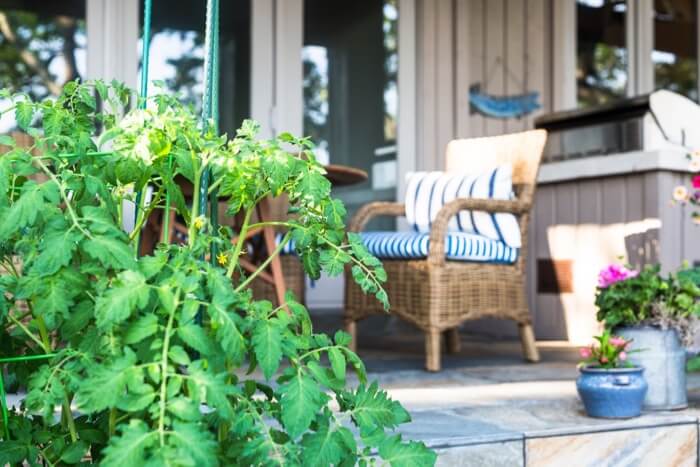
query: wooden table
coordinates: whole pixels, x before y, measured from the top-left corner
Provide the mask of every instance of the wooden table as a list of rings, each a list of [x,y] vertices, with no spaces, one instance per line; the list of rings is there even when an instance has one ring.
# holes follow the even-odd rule
[[[348,166],[332,164],[324,166],[327,172],[326,177],[334,187],[347,186],[361,183],[368,180],[368,173],[363,170]]]

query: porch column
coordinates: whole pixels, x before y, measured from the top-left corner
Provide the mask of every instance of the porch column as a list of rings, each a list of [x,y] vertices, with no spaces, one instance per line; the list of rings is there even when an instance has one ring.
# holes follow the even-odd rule
[[[122,81],[132,88],[136,88],[138,69],[138,55],[137,47],[139,35],[139,0],[86,0],[87,56],[87,79],[115,79]]]
[[[288,131],[296,135],[301,135],[303,131],[303,93],[302,82],[303,68],[301,54],[303,43],[303,0],[253,0],[252,4],[251,77],[251,117],[261,123],[263,136],[270,136],[279,132]]]
[[[577,103],[576,96],[576,4],[575,0],[558,0],[552,2],[552,16],[553,20],[552,39],[552,111],[576,108]]]

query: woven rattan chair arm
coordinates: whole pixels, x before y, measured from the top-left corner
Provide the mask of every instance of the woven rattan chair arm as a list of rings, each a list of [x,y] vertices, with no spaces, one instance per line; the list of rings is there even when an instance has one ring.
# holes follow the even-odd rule
[[[501,200],[474,198],[460,198],[452,201],[444,205],[438,213],[431,227],[428,260],[430,264],[438,266],[444,264],[445,260],[445,247],[444,243],[447,232],[448,225],[453,216],[463,210],[480,211],[495,213],[505,213],[522,214],[528,212],[531,206],[531,203],[522,199],[510,200]]]
[[[403,203],[391,202],[373,202],[364,205],[359,209],[350,222],[348,230],[354,232],[359,232],[364,229],[365,225],[373,218],[382,215],[386,216],[401,217],[405,215],[405,207]]]

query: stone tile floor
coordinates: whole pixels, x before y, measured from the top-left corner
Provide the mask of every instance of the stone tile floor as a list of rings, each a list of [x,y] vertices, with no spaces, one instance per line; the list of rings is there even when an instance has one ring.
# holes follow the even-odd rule
[[[691,407],[685,411],[645,413],[642,417],[629,420],[603,420],[586,417],[576,394],[575,384],[578,349],[561,342],[538,342],[542,360],[536,365],[522,361],[519,341],[462,334],[462,350],[458,355],[443,355],[443,372],[431,373],[423,371],[423,338],[421,334],[391,320],[382,319],[362,324],[359,330],[358,352],[365,362],[371,379],[375,379],[411,412],[413,421],[400,429],[409,438],[423,440],[439,452],[438,465],[495,466],[668,466],[698,466],[698,422],[700,415],[700,374],[689,374],[688,385]],[[315,326],[331,333],[340,326],[337,318],[329,314],[314,317]]]

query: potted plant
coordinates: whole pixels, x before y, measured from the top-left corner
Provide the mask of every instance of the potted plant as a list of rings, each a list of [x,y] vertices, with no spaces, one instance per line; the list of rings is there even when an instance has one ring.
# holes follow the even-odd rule
[[[687,408],[686,379],[685,375],[686,353],[684,346],[692,342],[692,332],[700,314],[700,289],[692,279],[682,271],[665,276],[661,276],[659,266],[647,267],[638,272],[618,265],[611,265],[600,272],[596,301],[599,320],[604,322],[606,328],[629,340],[634,340],[637,348],[645,350],[633,356],[630,361],[645,368],[645,375],[649,385],[644,407],[650,410],[665,410]]]
[[[639,416],[647,389],[647,384],[644,378],[644,370],[641,366],[630,364],[627,359],[629,354],[633,352],[630,348],[631,341],[611,334],[607,329],[602,335],[594,337],[598,343],[581,349],[580,353],[584,359],[579,366],[580,375],[577,381],[577,390],[582,400],[586,412],[590,417],[605,418],[629,418]]]
[[[312,154],[310,140],[285,134],[269,140],[257,139],[258,124],[246,120],[233,138],[220,135],[171,96],[152,96],[144,109],[134,105],[135,94],[119,83],[86,83],[69,82],[58,99],[32,103],[27,96],[2,93],[21,128],[33,137],[32,147],[19,147],[11,137],[0,137],[0,144],[10,147],[0,161],[0,357],[15,357],[4,368],[27,393],[23,403],[0,421],[0,464],[57,465],[92,463],[108,466],[139,465],[366,465],[378,457],[393,465],[433,465],[437,456],[422,443],[403,440],[393,429],[411,418],[403,407],[367,379],[362,361],[347,346],[350,337],[341,331],[330,337],[314,331],[306,309],[291,296],[277,309],[268,301],[253,302],[248,286],[257,273],[247,274],[240,265],[246,232],[265,226],[250,219],[263,198],[287,194],[294,216],[274,223],[288,229],[274,255],[291,239],[309,276],[341,273],[348,262],[359,285],[387,305],[382,264],[367,252],[358,236],[344,233],[344,205],[330,196],[330,184]],[[156,214],[166,219],[174,210],[188,227],[184,244],[161,243],[152,255],[138,256],[140,229]],[[229,215],[242,213],[243,222],[237,237],[228,227],[219,226],[206,207],[207,197],[217,194],[227,202]],[[136,203],[135,230],[124,232],[125,203]],[[175,179],[182,176],[194,186],[194,199],[186,200]],[[359,385],[350,386],[347,380],[348,365],[357,373]]]

